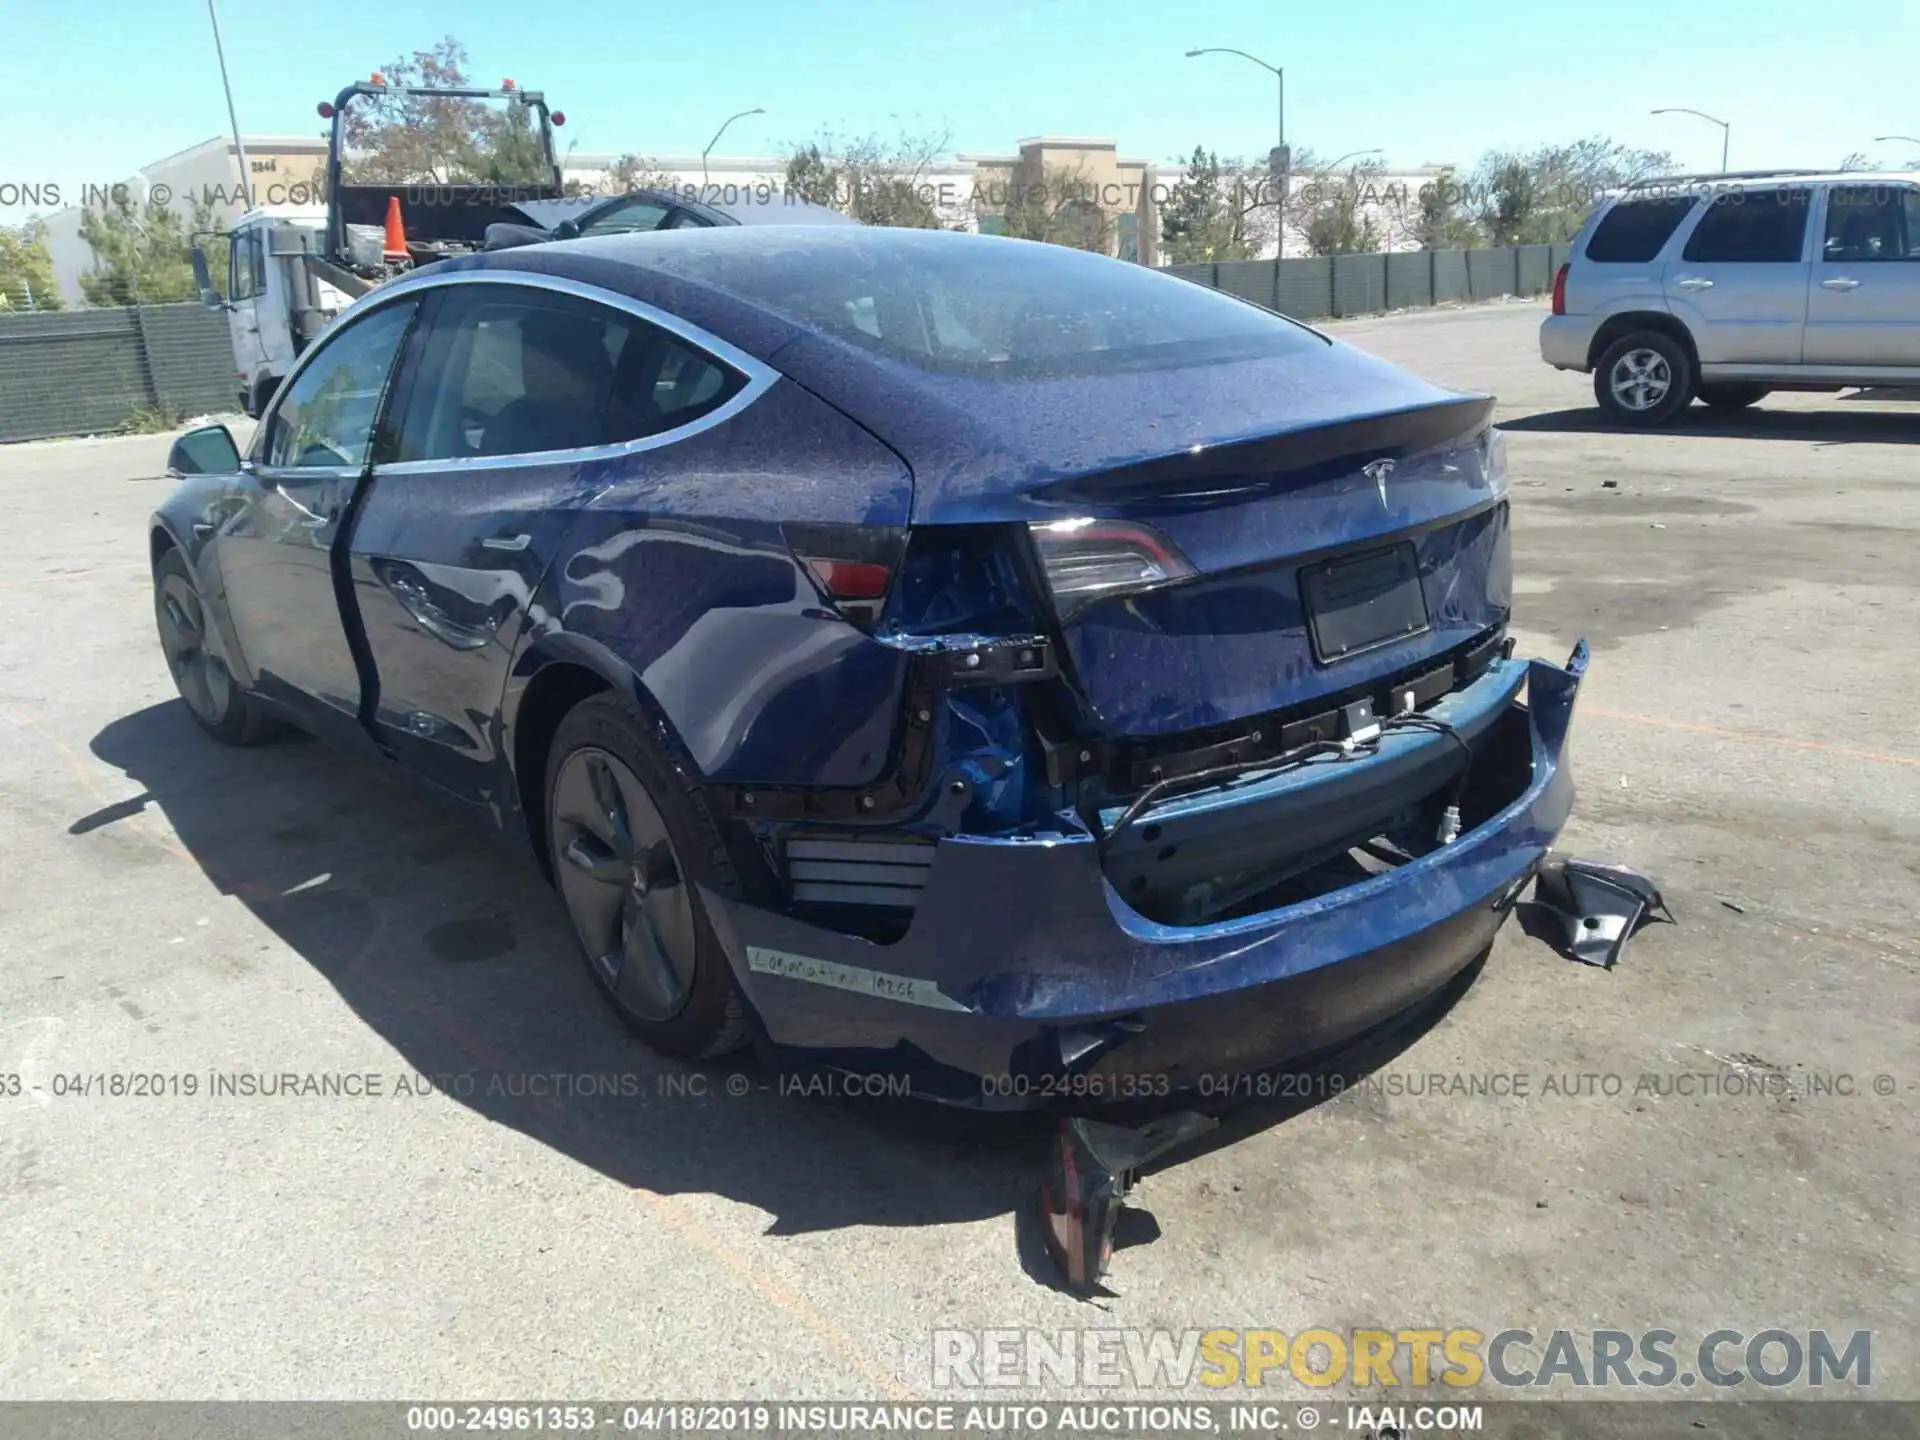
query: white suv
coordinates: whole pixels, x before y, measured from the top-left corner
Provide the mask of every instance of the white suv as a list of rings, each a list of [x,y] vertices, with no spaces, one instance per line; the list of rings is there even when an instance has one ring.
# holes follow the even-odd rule
[[[1542,357],[1558,368],[1592,373],[1599,407],[1614,421],[1643,427],[1668,422],[1696,397],[1714,408],[1743,409],[1775,389],[1830,391],[1869,385],[1920,386],[1920,173],[1769,173],[1668,179],[1634,186],[1597,207],[1574,240],[1572,258],[1555,276],[1552,312],[1539,331]]]

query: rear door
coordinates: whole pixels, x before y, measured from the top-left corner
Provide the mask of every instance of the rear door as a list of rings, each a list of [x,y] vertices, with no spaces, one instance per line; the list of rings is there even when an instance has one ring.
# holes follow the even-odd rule
[[[407,297],[363,313],[327,335],[277,397],[256,434],[244,502],[213,539],[235,634],[254,685],[302,716],[306,724],[347,742],[364,742],[358,716],[362,689],[339,603],[331,555],[376,445],[376,427],[386,401],[390,377],[419,305]]]
[[[1700,209],[1678,255],[1664,264],[1663,287],[1669,308],[1689,326],[1702,364],[1795,364],[1801,361],[1806,319],[1811,244],[1809,222],[1812,188],[1733,186]]]
[[[539,286],[529,283],[455,283],[436,293],[401,384],[396,459],[377,465],[350,538],[348,565],[377,680],[376,735],[403,763],[464,799],[490,804],[500,780],[498,710],[507,668],[528,619],[528,605],[577,509],[615,479],[623,457],[644,446],[664,444],[732,398],[745,377],[632,312]]]
[[[1602,215],[1580,247],[1580,262],[1569,267],[1565,298],[1568,315],[1610,314],[1645,306],[1649,300],[1657,303],[1662,294],[1662,268],[1658,259],[1672,236],[1699,200],[1693,195],[1661,192],[1623,197]]]
[[[1809,288],[1805,359],[1810,364],[1869,367],[1920,367],[1920,186],[1905,182],[1829,186],[1820,249]]]

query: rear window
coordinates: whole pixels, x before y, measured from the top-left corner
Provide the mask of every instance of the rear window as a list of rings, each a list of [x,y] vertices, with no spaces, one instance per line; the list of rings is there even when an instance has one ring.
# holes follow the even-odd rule
[[[1053,245],[924,231],[865,231],[796,228],[786,232],[732,229],[654,237],[644,256],[649,267],[708,285],[795,322],[917,368],[962,375],[1042,377],[1147,371],[1323,349],[1328,342],[1308,328],[1214,290],[1131,264]]]
[[[1694,202],[1691,196],[1664,195],[1618,202],[1605,214],[1586,246],[1585,259],[1599,263],[1647,263],[1657,255],[1689,212]]]

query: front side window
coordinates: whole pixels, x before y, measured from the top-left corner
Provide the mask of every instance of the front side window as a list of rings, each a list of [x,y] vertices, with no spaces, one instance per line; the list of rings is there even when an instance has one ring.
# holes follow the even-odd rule
[[[260,258],[261,232],[257,229],[251,229],[231,238],[229,250],[230,261],[229,298],[234,301],[255,298],[264,288],[261,282],[264,266]]]
[[[697,349],[635,316],[579,298],[520,286],[454,285],[444,291],[422,353],[421,372],[400,426],[396,458],[403,461],[492,457],[585,449],[643,438],[693,421],[732,397],[744,379]]]
[[[1735,190],[1716,196],[1688,239],[1682,259],[1695,263],[1796,263],[1801,260],[1812,192],[1806,189]]]
[[[635,199],[622,204],[617,204],[593,218],[581,227],[582,236],[593,236],[651,231],[657,228],[668,213],[668,206],[649,200]]]
[[[1648,263],[1656,257],[1695,204],[1693,196],[1658,195],[1618,202],[1603,216],[1586,246],[1585,259],[1597,263]]]
[[[365,465],[371,453],[374,427],[393,366],[418,304],[411,299],[378,308],[323,339],[264,424],[263,464],[283,468],[356,468]]]
[[[1822,255],[1827,262],[1841,263],[1920,260],[1920,187],[1889,185],[1836,186],[1830,189]]]

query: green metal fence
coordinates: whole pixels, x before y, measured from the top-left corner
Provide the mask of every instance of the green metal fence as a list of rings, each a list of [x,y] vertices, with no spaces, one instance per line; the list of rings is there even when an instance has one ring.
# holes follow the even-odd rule
[[[191,303],[128,308],[0,314],[0,442],[113,432],[140,411],[185,416],[236,409],[237,381],[226,317]]]
[[[1550,292],[1555,271],[1570,257],[1570,246],[1526,245],[1476,250],[1414,251],[1265,260],[1232,261],[1170,266],[1167,273],[1240,296],[1304,321],[1513,296],[1537,296]]]

